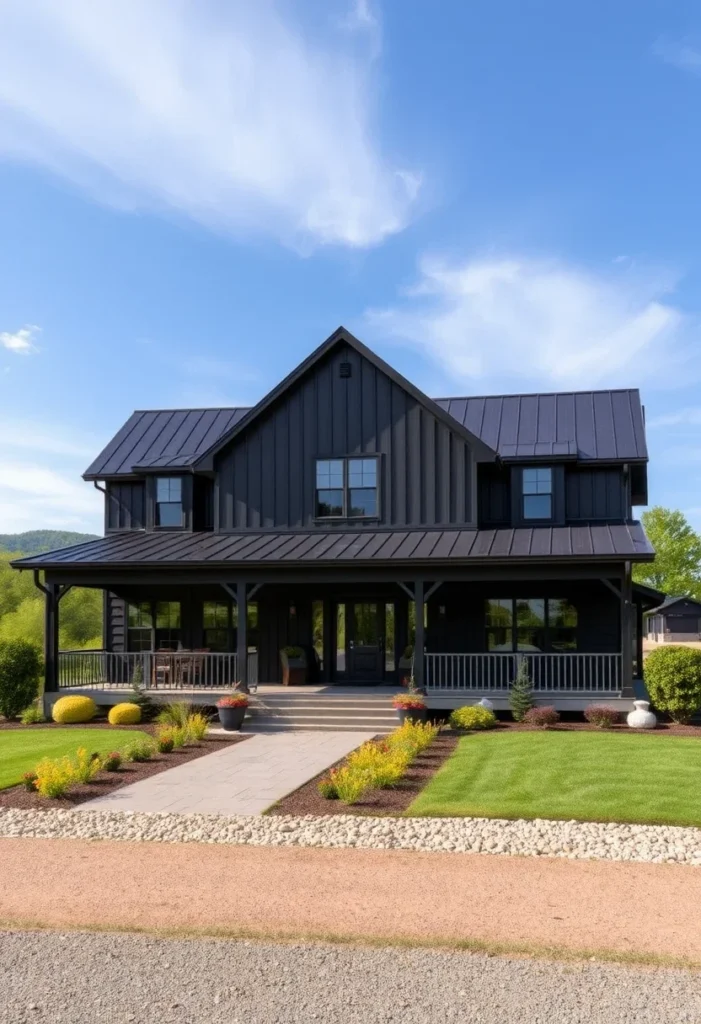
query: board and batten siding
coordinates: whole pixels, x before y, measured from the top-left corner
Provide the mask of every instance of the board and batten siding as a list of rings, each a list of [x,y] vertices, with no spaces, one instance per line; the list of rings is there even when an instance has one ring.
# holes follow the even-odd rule
[[[591,468],[567,467],[565,475],[565,513],[567,522],[580,521],[605,520],[611,521],[624,520],[629,514],[626,487],[622,469],[618,467],[602,468]]]
[[[141,481],[111,482],[107,483],[106,508],[106,530],[132,530],[144,529],[146,525],[145,490],[145,482]]]
[[[473,456],[468,443],[358,352],[341,346],[314,368],[236,438],[217,460],[219,529],[304,528],[315,526],[354,525],[353,521],[315,521],[315,459],[379,454],[379,523],[395,526],[474,524]],[[350,363],[350,377],[341,377],[340,364]]]
[[[127,650],[127,627],[126,602],[121,598],[110,592],[106,592],[105,599],[105,646],[108,651],[123,652]]]

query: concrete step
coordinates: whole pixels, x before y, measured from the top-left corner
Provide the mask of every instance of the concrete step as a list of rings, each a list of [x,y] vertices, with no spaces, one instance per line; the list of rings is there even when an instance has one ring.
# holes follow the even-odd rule
[[[319,704],[308,703],[296,705],[278,705],[271,702],[264,705],[252,706],[249,714],[266,714],[273,713],[279,715],[290,715],[294,716],[308,714],[350,717],[360,715],[368,717],[385,717],[390,716],[395,712],[391,704],[379,707]]]
[[[243,728],[243,733],[281,733],[299,731],[310,732],[353,732],[366,733],[368,737],[375,735],[386,735],[397,726],[396,722],[389,726],[362,726],[355,723],[336,724],[318,723],[299,724],[290,722],[284,724],[274,721],[260,723],[256,720],[247,719]]]
[[[292,722],[318,722],[339,723],[344,722],[350,724],[356,722],[373,726],[377,724],[391,724],[397,721],[396,714],[378,716],[357,714],[353,715],[320,715],[312,713],[294,715],[258,714],[250,717],[251,721],[275,721],[283,723]]]

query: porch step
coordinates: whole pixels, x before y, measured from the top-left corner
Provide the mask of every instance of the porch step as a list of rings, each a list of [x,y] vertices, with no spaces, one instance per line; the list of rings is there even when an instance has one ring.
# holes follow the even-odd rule
[[[309,731],[364,731],[369,733],[386,734],[397,726],[397,717],[392,706],[391,697],[385,694],[379,695],[356,696],[352,694],[324,696],[308,693],[272,694],[268,695],[259,691],[257,695],[262,705],[251,707],[249,714],[250,728],[268,731],[300,730]]]

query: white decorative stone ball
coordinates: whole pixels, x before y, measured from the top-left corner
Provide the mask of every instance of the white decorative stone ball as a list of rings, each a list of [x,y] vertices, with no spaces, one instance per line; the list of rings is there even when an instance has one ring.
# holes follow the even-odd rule
[[[655,729],[657,722],[656,716],[649,709],[650,705],[648,701],[640,700],[634,700],[634,710],[628,714],[627,719],[628,726],[635,729]]]
[[[493,710],[494,706],[492,702],[488,698],[484,697],[478,702],[478,705],[488,710]]]

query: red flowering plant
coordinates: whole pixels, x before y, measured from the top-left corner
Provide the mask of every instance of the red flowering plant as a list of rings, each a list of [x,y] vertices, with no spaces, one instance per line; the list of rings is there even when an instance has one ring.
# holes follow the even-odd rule
[[[419,692],[415,690],[404,693],[398,693],[393,696],[393,708],[400,710],[416,710],[426,708],[426,702],[424,696]]]
[[[249,703],[249,695],[242,691],[236,691],[231,694],[220,698],[216,703],[217,707],[227,708],[248,707]]]

